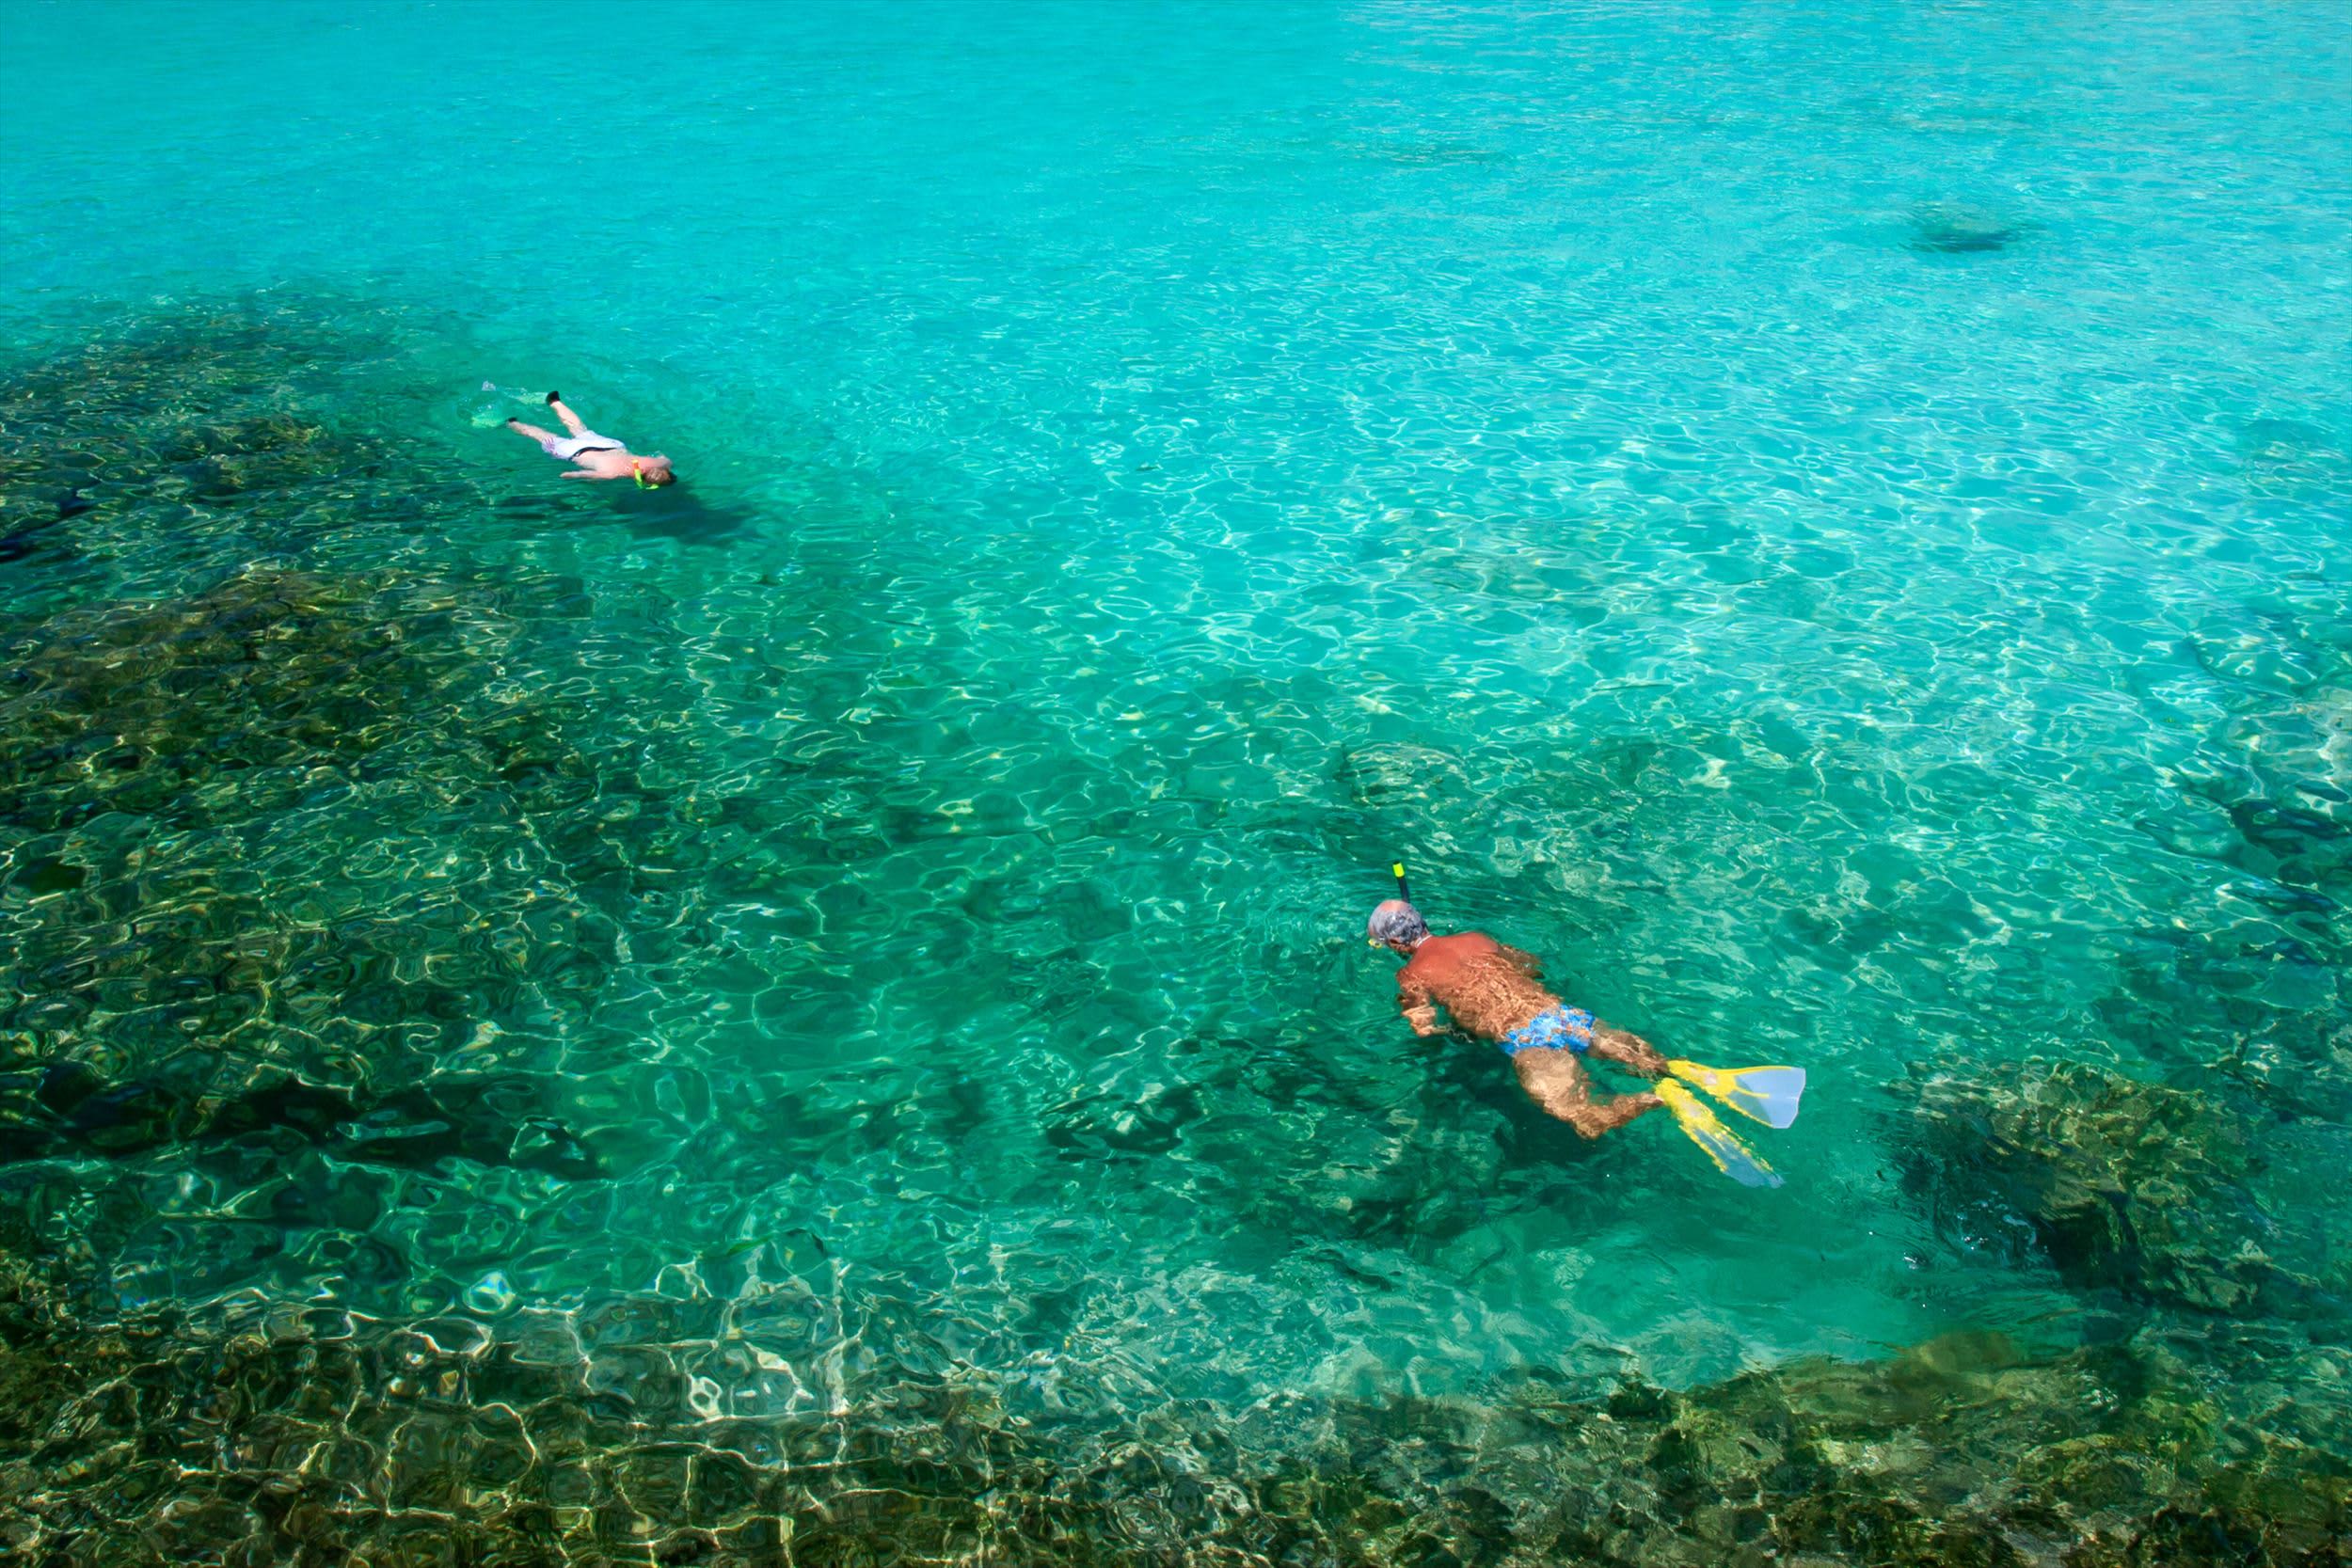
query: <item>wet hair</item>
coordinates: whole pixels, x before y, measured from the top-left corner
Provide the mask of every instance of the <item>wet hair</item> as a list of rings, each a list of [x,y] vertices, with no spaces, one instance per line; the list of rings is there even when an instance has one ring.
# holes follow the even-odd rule
[[[1426,939],[1430,933],[1423,918],[1414,907],[1401,900],[1391,900],[1381,904],[1374,911],[1367,927],[1367,935],[1375,941],[1410,945]]]

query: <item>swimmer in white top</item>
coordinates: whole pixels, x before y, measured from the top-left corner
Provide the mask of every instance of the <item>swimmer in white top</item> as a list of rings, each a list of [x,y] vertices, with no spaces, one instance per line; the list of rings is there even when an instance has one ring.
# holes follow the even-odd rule
[[[539,427],[513,419],[505,420],[509,427],[538,443],[548,455],[575,466],[560,477],[583,480],[634,479],[641,488],[663,486],[676,482],[670,460],[664,455],[640,456],[631,453],[622,442],[596,434],[561,400],[560,393],[550,391],[545,400],[570,433],[564,437]]]

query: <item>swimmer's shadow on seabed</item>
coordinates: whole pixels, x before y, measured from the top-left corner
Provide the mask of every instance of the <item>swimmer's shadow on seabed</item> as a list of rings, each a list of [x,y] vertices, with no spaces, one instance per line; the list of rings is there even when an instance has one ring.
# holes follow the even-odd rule
[[[593,526],[605,520],[620,520],[640,537],[667,539],[690,545],[719,545],[730,542],[750,528],[755,514],[739,507],[707,504],[683,483],[651,491],[614,484],[591,487],[596,489],[618,489],[619,495],[565,496],[534,494],[511,496],[496,503],[499,514],[510,518],[537,518],[561,527]]]
[[[1494,1044],[1451,1030],[1441,1037],[1455,1049],[1440,1053],[1430,1065],[1435,1095],[1450,1103],[1479,1106],[1498,1117],[1491,1130],[1501,1156],[1498,1170],[1556,1172],[1570,1180],[1590,1162],[1608,1159],[1607,1151],[1622,1135],[1622,1130],[1598,1139],[1585,1139],[1567,1122],[1549,1116],[1529,1099],[1509,1061]],[[1618,1075],[1603,1078],[1595,1073],[1597,1099],[1641,1087],[1637,1081]]]

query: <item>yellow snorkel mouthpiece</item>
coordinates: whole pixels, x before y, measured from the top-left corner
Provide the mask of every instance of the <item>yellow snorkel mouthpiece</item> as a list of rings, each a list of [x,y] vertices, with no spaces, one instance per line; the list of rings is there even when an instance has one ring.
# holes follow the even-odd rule
[[[647,489],[654,487],[646,479],[641,460],[632,457],[630,461],[633,480],[639,489]]]

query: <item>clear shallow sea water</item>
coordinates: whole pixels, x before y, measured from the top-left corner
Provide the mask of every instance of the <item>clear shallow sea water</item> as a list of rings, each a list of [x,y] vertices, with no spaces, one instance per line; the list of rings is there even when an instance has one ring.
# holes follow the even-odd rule
[[[423,672],[371,711],[367,760],[259,793],[225,775],[193,816],[26,816],[8,842],[19,1063],[95,1039],[117,1080],[496,1085],[501,1125],[570,1141],[577,1160],[411,1159],[204,1136],[24,1163],[10,1176],[44,1246],[87,1260],[117,1305],[462,1318],[517,1338],[635,1301],[738,1303],[801,1280],[833,1344],[784,1374],[713,1370],[692,1397],[737,1417],[819,1404],[845,1354],[924,1356],[1001,1381],[1009,1402],[1257,1408],[1275,1395],[1468,1394],[1516,1370],[1689,1384],[1814,1353],[1865,1358],[1957,1328],[2072,1343],[2086,1304],[2031,1247],[1969,1228],[1907,1192],[1907,1083],[2039,1055],[2214,1092],[2293,1131],[2264,1151],[2286,1186],[2335,1173],[2352,1144],[2342,835],[2352,793],[2351,26],[2332,6],[1312,8],[9,7],[0,46],[22,61],[0,116],[0,328],[18,365],[230,314],[285,349],[219,394],[366,441],[345,513],[107,489],[92,457],[106,547],[0,567],[0,610],[24,617],[198,594],[255,566],[368,582],[365,619],[418,615]],[[1359,930],[1400,854],[1430,915],[1542,953],[1569,998],[1699,1060],[1795,1062],[1814,1085],[1797,1128],[1756,1139],[1789,1184],[1759,1195],[1723,1182],[1661,1117],[1589,1147],[1534,1115],[1486,1048],[1414,1042]],[[143,991],[40,1014],[63,964],[178,918],[236,925],[328,1002],[255,993],[251,1061]],[[662,496],[574,490],[495,420],[556,386],[599,428],[672,454],[690,483]],[[469,741],[512,711],[560,732],[562,800]],[[2346,1222],[2333,1197],[2268,1216],[2280,1257],[2321,1258]],[[201,420],[125,397],[112,419]]]

